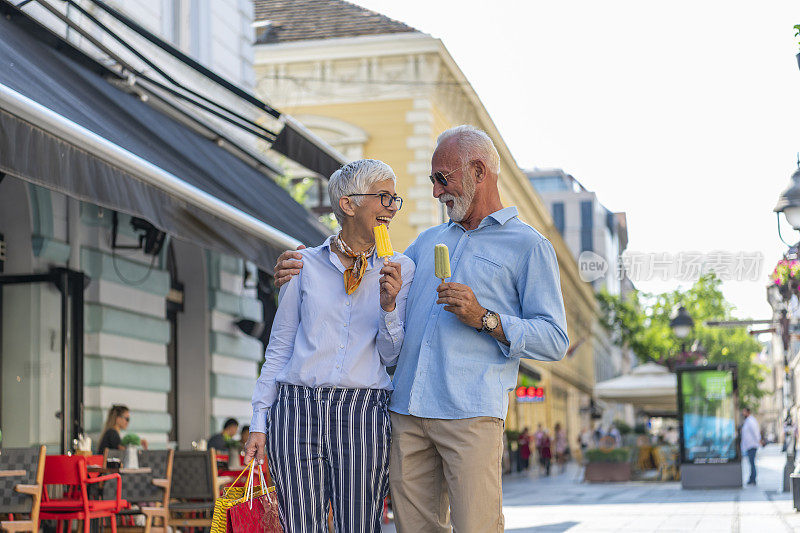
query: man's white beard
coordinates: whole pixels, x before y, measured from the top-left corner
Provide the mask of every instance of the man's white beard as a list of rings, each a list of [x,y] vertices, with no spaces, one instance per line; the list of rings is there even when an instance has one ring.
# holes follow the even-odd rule
[[[447,212],[450,219],[455,222],[460,222],[464,219],[471,204],[474,198],[475,192],[475,181],[468,173],[462,182],[463,190],[462,195],[457,197],[450,194],[444,194],[438,198],[441,203],[445,203],[449,201],[453,202],[452,207],[447,206]]]

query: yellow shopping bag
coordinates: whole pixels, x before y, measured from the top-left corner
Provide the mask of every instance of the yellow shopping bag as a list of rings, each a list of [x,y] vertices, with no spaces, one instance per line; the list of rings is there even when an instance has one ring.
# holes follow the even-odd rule
[[[225,489],[222,496],[215,501],[214,512],[213,510],[211,533],[226,533],[227,527],[227,510],[231,507],[245,501],[268,493],[269,489],[264,484],[262,475],[262,484],[254,486],[254,477],[255,459],[253,459],[234,481],[231,485]],[[247,481],[244,487],[238,487],[232,486],[247,472]],[[252,492],[249,490],[252,486]]]

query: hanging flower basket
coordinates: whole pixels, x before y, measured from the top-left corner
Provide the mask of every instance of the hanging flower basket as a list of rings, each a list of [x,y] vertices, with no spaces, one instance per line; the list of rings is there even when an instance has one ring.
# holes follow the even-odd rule
[[[779,261],[770,277],[771,281],[778,287],[783,300],[788,301],[793,294],[797,294],[800,289],[800,261],[796,260],[788,260],[784,259]]]

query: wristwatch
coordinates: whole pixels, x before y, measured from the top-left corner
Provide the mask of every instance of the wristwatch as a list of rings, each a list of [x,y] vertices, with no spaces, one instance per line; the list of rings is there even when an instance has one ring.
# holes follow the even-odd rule
[[[482,318],[482,328],[478,329],[479,332],[486,332],[490,333],[494,331],[500,324],[500,319],[496,312],[487,309],[485,313]]]

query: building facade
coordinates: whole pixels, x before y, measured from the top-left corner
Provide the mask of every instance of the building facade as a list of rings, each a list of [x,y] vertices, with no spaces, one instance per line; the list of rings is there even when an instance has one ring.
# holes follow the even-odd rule
[[[533,169],[525,172],[532,184],[545,203],[553,218],[554,224],[578,263],[581,275],[597,291],[605,291],[612,295],[624,295],[634,288],[625,273],[621,260],[622,254],[627,246],[627,222],[624,212],[611,212],[600,203],[595,193],[586,189],[577,179],[560,169]],[[636,363],[634,354],[629,350],[624,350],[613,343],[609,333],[596,322],[590,339],[594,349],[594,359],[596,382],[600,382],[628,373]],[[621,419],[631,425],[634,421],[633,409],[629,406],[618,404],[604,404],[601,423],[606,428],[616,419]],[[604,265],[602,270],[596,265]]]
[[[266,271],[274,264],[223,251],[273,229],[279,243],[299,243],[295,227],[309,227],[307,245],[317,245],[324,237],[322,225],[271,181],[270,163],[257,153],[263,142],[221,117],[189,106],[184,98],[164,98],[167,90],[153,85],[139,91],[136,68],[152,73],[153,67],[114,40],[111,33],[119,35],[176,81],[204,94],[212,103],[257,116],[233,91],[203,75],[87,0],[75,6],[63,3],[49,11],[35,2],[24,7],[2,6],[9,25],[4,31],[16,31],[31,43],[31,50],[69,71],[54,84],[45,86],[40,101],[58,104],[56,93],[79,99],[82,95],[70,93],[73,83],[120,101],[67,102],[43,113],[78,134],[116,155],[115,165],[129,164],[120,175],[140,186],[134,167],[180,183],[193,197],[172,196],[174,214],[167,206],[157,214],[192,231],[166,235],[147,221],[97,200],[105,191],[96,175],[107,162],[86,157],[86,167],[66,168],[53,161],[52,172],[75,173],[77,183],[92,181],[99,196],[46,186],[13,168],[0,176],[0,283],[1,299],[0,424],[4,446],[47,445],[50,452],[71,450],[74,435],[83,430],[97,441],[109,406],[123,403],[133,411],[129,431],[149,440],[151,447],[178,446],[184,449],[220,430],[222,421],[230,416],[248,424],[251,415],[250,398],[264,351],[262,341],[276,303]],[[253,88],[253,5],[248,0],[168,0],[109,2],[120,14],[177,48],[203,69],[218,73],[242,92]],[[163,139],[189,147],[186,153],[173,153],[171,144],[137,137],[146,133],[129,125],[155,117],[177,138]],[[234,230],[247,235],[232,245],[221,222],[227,215],[238,221]],[[128,117],[111,125],[99,122],[103,114],[92,115],[92,105]],[[8,68],[0,90],[20,101],[28,101],[11,89],[14,68]],[[287,215],[273,228],[258,217],[284,209]],[[214,178],[203,191],[186,185],[199,175]],[[2,99],[0,118],[18,120]],[[41,24],[65,41],[61,44],[38,29]],[[263,200],[248,212],[246,195]],[[71,285],[66,292],[58,279],[62,273]],[[291,244],[277,244],[273,257]],[[90,15],[107,26],[106,30],[89,20]],[[16,142],[0,132],[2,144]],[[203,218],[207,207],[217,218]],[[154,158],[141,163],[144,151]],[[37,74],[35,64],[22,65]],[[46,136],[61,133],[43,130]]]
[[[507,427],[514,429],[540,422],[551,428],[557,421],[567,426],[571,440],[588,420],[588,407],[594,380],[592,343],[579,341],[590,337],[595,321],[595,304],[590,286],[580,279],[574,258],[553,224],[552,217],[517,164],[479,98],[440,40],[391,19],[345,2],[313,2],[305,0],[293,0],[281,2],[255,1],[255,11],[259,30],[255,48],[256,90],[287,110],[313,132],[351,158],[369,157],[384,160],[396,171],[398,192],[406,201],[389,229],[396,248],[402,250],[424,229],[446,221],[444,208],[431,196],[430,160],[438,134],[450,127],[468,122],[488,132],[500,154],[501,167],[499,186],[503,205],[517,205],[521,219],[551,239],[558,256],[570,338],[573,342],[566,360],[552,365],[523,359],[519,382],[544,389],[542,399],[528,403],[511,402]],[[325,207],[327,191],[324,180],[310,188],[309,206]]]

